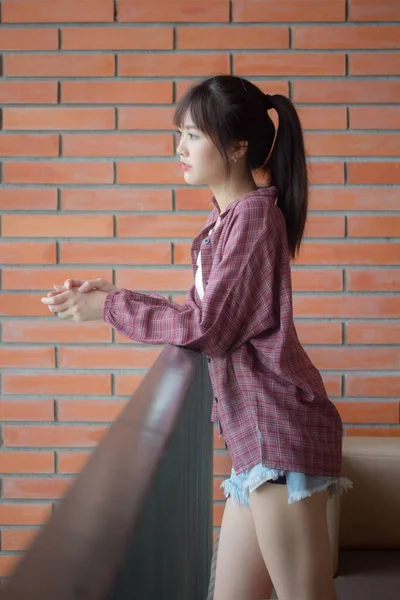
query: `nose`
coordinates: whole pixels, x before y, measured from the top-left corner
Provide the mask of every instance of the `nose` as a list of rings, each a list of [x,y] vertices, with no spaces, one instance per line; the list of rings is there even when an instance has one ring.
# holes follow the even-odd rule
[[[186,149],[183,141],[183,137],[181,137],[177,147],[176,152],[178,156],[182,156],[187,155],[187,149]]]

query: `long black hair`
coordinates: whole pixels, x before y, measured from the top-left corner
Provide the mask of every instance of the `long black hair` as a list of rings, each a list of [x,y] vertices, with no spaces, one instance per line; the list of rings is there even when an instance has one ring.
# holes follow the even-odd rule
[[[283,95],[268,95],[246,79],[229,75],[220,75],[206,79],[189,89],[179,103],[174,116],[174,122],[177,127],[181,127],[188,110],[196,127],[210,137],[224,159],[227,177],[229,177],[231,166],[227,151],[239,142],[247,140],[246,167],[250,175],[256,171],[266,174],[270,185],[276,186],[278,190],[277,204],[285,217],[289,250],[291,257],[295,258],[302,240],[307,217],[308,201],[308,179],[303,134],[298,115],[292,102]],[[269,109],[276,109],[279,121],[277,131],[273,122],[268,113]]]

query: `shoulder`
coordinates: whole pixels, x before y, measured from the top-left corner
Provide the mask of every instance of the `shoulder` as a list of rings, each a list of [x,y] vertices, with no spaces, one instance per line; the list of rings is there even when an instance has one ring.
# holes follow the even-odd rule
[[[240,201],[236,205],[233,211],[236,221],[243,223],[257,223],[262,224],[269,229],[274,228],[280,229],[286,227],[284,216],[280,209],[276,204],[277,192],[276,188],[261,188],[253,193],[247,195]]]

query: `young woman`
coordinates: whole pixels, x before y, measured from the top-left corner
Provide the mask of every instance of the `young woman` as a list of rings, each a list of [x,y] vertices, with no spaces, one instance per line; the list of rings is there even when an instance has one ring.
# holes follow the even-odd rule
[[[191,252],[195,281],[182,306],[160,296],[120,289],[100,279],[85,283],[71,279],[58,292],[51,292],[42,300],[61,317],[78,321],[102,319],[126,336],[141,342],[181,345],[207,354],[214,395],[212,419],[218,423],[233,463],[231,477],[222,483],[227,500],[220,533],[214,600],[260,600],[270,597],[273,584],[280,600],[334,600],[336,596],[333,582],[331,550],[327,530],[326,506],[329,495],[350,488],[351,482],[341,476],[342,420],[328,397],[320,375],[299,343],[293,321],[290,258],[295,258],[302,240],[307,214],[307,170],[301,126],[293,104],[283,95],[268,96],[247,80],[232,76],[215,76],[190,89],[177,107],[175,118],[180,137],[177,151],[187,185],[209,185],[214,207],[202,230],[194,240]],[[269,186],[258,187],[253,176],[256,172],[265,174]],[[275,109],[279,122],[277,133],[269,113]]]

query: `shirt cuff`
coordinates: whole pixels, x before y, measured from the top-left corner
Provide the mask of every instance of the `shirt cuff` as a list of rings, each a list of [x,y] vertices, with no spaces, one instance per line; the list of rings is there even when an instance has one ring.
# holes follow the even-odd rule
[[[113,305],[114,296],[119,293],[120,293],[120,290],[116,290],[118,291],[113,291],[108,293],[105,299],[105,301],[103,313],[103,318],[106,323],[110,324],[111,319],[110,318]]]

